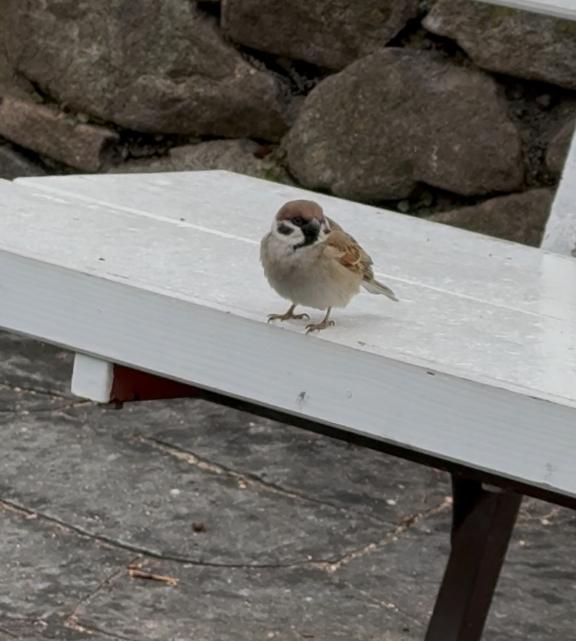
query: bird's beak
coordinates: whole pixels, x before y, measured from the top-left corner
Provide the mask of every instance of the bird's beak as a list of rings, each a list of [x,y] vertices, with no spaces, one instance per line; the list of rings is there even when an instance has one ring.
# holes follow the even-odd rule
[[[311,219],[302,226],[306,234],[310,232],[318,232],[320,227],[320,223],[317,219],[313,218],[314,219]]]

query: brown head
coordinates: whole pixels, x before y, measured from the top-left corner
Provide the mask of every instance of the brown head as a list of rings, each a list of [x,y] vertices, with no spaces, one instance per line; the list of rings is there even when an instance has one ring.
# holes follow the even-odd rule
[[[277,213],[273,227],[273,233],[288,244],[292,246],[294,250],[314,244],[324,239],[330,231],[329,226],[322,209],[316,202],[307,200],[293,200],[284,204]]]

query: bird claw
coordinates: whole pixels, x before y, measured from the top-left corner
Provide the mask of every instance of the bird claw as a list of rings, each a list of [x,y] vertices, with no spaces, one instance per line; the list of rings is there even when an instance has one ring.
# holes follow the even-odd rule
[[[268,323],[278,320],[281,321],[291,320],[289,319],[301,320],[305,319],[308,320],[310,319],[309,315],[305,313],[299,314],[283,313],[285,314],[268,314]]]
[[[329,327],[335,326],[335,322],[332,320],[324,321],[314,324],[310,324],[306,326],[306,334],[316,331],[320,331]]]

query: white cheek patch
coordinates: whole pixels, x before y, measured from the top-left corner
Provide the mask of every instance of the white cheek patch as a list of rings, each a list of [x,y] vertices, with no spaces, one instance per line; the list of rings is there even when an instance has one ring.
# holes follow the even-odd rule
[[[303,235],[300,229],[291,225],[287,225],[281,222],[273,225],[272,230],[272,235],[283,244],[291,247],[303,241]],[[290,233],[284,233],[281,229],[282,225],[284,225],[290,229]]]
[[[285,222],[280,222],[277,226],[277,230],[279,234],[285,236],[289,236],[293,234],[295,230],[294,226]]]

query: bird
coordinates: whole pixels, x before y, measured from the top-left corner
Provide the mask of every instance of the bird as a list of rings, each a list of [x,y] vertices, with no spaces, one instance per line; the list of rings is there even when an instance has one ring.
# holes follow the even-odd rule
[[[306,333],[318,331],[334,326],[334,321],[329,318],[333,307],[344,308],[362,288],[373,294],[384,295],[395,302],[399,300],[391,289],[374,278],[373,261],[360,244],[337,223],[326,215],[319,204],[311,200],[292,200],[285,203],[276,214],[270,230],[262,239],[260,246],[260,258],[266,279],[271,286],[281,297],[290,301],[291,305],[284,314],[268,314],[268,322],[295,319],[310,319],[307,313],[294,313],[298,305],[327,311],[322,321],[306,325]]]

